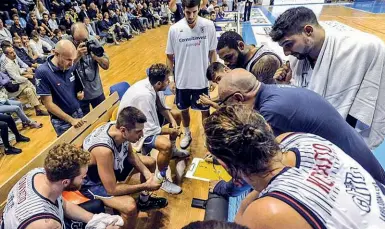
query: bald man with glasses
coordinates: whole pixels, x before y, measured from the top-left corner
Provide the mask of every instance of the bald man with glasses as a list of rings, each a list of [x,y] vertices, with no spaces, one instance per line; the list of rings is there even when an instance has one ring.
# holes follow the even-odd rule
[[[306,89],[288,86],[268,85],[259,82],[253,74],[243,69],[235,69],[227,73],[224,73],[219,81],[218,88],[219,99],[220,103],[228,105],[240,103],[251,106],[256,110],[264,117],[271,127],[276,137],[285,132],[299,132],[315,134],[324,138],[332,142],[353,158],[373,176],[378,181],[385,184],[385,172],[371,151],[357,131],[354,130],[342,117],[330,103],[316,93]],[[213,192],[226,196],[235,196],[239,193],[250,188],[250,187],[237,188],[232,182],[227,183],[221,180],[214,188]]]

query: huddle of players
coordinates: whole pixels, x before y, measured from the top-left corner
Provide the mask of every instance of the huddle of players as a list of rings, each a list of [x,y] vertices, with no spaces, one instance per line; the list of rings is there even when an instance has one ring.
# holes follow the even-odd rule
[[[147,78],[134,84],[122,98],[116,122],[110,122],[96,129],[84,140],[83,147],[89,154],[68,144],[59,145],[51,150],[46,159],[44,168],[31,171],[16,184],[10,193],[3,217],[5,228],[53,228],[47,224],[63,225],[64,215],[78,221],[103,224],[111,228],[118,226],[134,229],[138,211],[166,207],[168,202],[165,198],[153,197],[149,192],[160,188],[172,194],[180,194],[181,188],[166,179],[166,172],[170,159],[190,156],[187,151],[175,148],[175,139],[182,134],[179,128],[181,115],[184,134],[180,147],[186,149],[192,140],[189,128],[188,107],[201,110],[208,149],[232,176],[234,181],[244,183],[240,189],[234,186],[234,182],[223,182],[214,189],[217,193],[232,195],[238,190],[254,189],[243,202],[235,221],[249,228],[342,228],[385,227],[384,172],[363,140],[323,98],[306,89],[268,85],[285,78],[280,77],[291,70],[281,62],[280,58],[266,47],[259,48],[245,44],[238,34],[230,32],[224,33],[217,44],[213,22],[197,17],[199,0],[183,0],[185,18],[170,28],[167,46],[167,65],[157,64],[150,67]],[[121,218],[90,213],[62,199],[61,191],[79,189],[89,199],[99,199],[107,206],[120,212]],[[181,112],[170,111],[164,104],[163,92],[169,85],[176,93],[176,105]],[[218,103],[211,101],[209,97],[206,69],[208,79],[218,83],[219,99]],[[133,169],[140,173],[141,184],[131,185],[123,183]],[[327,114],[315,111],[306,114],[309,102]],[[159,152],[156,160],[147,155],[155,147]],[[216,62],[216,50],[228,67]],[[25,211],[26,206],[40,206],[35,212]],[[132,145],[135,141],[142,154],[134,153]],[[208,110],[210,105],[218,109],[210,116]],[[139,198],[135,201],[131,195],[139,192]],[[171,69],[175,69],[174,79]]]

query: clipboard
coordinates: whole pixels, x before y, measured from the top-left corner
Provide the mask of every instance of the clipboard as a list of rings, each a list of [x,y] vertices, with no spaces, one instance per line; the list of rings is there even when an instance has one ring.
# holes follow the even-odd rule
[[[186,173],[185,177],[187,178],[200,180],[209,182],[211,180],[223,180],[228,181],[232,179],[232,178],[221,165],[215,165],[212,163],[206,162],[204,159],[200,158],[194,158],[189,168]]]

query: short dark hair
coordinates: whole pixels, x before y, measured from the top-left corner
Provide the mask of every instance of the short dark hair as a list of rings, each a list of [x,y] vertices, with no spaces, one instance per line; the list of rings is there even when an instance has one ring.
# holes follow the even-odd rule
[[[9,52],[7,50],[10,48],[12,48],[12,46],[6,46],[2,47],[2,52],[6,55],[8,55]]]
[[[12,45],[12,43],[11,42],[7,40],[3,40],[1,43],[1,48],[3,49],[7,47],[11,47]]]
[[[237,49],[238,47],[238,41],[240,41],[244,42],[243,38],[237,33],[233,31],[227,31],[221,35],[218,41],[217,50],[219,50],[226,47],[226,46],[231,49]]]
[[[217,13],[215,11],[211,11],[210,13],[210,17],[212,15],[214,15]]]
[[[214,62],[212,63],[211,63],[207,69],[206,74],[207,79],[210,81],[212,81],[216,72],[217,72],[224,69],[225,67],[226,66],[219,62]]]
[[[201,9],[199,13],[201,17],[204,17],[211,14],[206,10],[202,9],[202,11]]]
[[[55,12],[51,12],[50,15],[53,16],[51,15],[56,15],[56,13]]]
[[[182,0],[182,7],[185,8],[192,8],[200,5],[200,0]]]
[[[119,114],[116,122],[116,126],[117,128],[124,127],[128,129],[134,129],[137,122],[138,123],[145,123],[147,120],[145,115],[138,109],[134,107],[129,106],[121,110]]]
[[[234,105],[232,106],[226,106],[222,107],[217,110],[205,120],[204,125],[208,150],[215,156],[226,164],[230,173],[233,178],[239,178],[241,174],[249,175],[254,174],[263,174],[269,171],[271,161],[280,150],[279,144],[275,141],[275,137],[271,129],[263,117],[255,111],[252,107],[244,105]]]
[[[18,17],[19,19],[19,15],[18,14],[14,14],[13,13],[12,18],[14,21],[15,17]]]
[[[235,223],[229,222],[219,221],[213,220],[210,220],[206,221],[199,221],[193,222],[183,227],[182,229],[248,229],[247,227],[239,225]]]
[[[42,15],[44,18],[45,15],[48,16],[50,15],[47,13],[43,13]]]
[[[157,63],[159,64],[154,64],[149,68],[148,75],[149,80],[152,85],[153,85],[160,81],[163,82],[168,76],[171,72],[171,70],[164,64],[163,64]]]
[[[219,10],[220,6],[218,5],[217,5],[213,7],[215,8],[213,9],[218,8]]]
[[[59,31],[60,32],[62,31],[58,29],[56,29],[52,32],[56,35],[58,35]]]
[[[284,36],[289,36],[300,33],[303,31],[305,25],[309,24],[319,26],[319,24],[316,16],[312,10],[308,8],[304,7],[298,7],[292,8],[287,10],[279,16],[275,22],[269,35],[273,41],[277,41],[281,40]]]

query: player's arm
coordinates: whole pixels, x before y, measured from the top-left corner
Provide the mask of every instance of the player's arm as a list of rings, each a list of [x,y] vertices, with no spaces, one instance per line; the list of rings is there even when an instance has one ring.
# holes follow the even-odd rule
[[[48,218],[44,219],[40,219],[32,222],[25,228],[28,229],[61,229],[62,227],[61,223],[58,221],[54,219]]]
[[[256,200],[248,206],[242,217],[236,218],[235,222],[241,225],[243,225],[251,229],[273,229],[277,228],[294,229],[310,229],[312,228],[302,216],[290,206],[282,201],[272,197],[263,197],[263,198]]]
[[[210,50],[209,53],[209,57],[210,63],[213,63],[217,61],[217,53],[215,49],[214,50]]]
[[[137,153],[133,152],[131,144],[130,144],[128,148],[128,159],[130,164],[134,166],[134,168],[140,172],[146,179],[147,180],[151,178],[152,174],[150,171],[144,164],[139,157]]]
[[[100,146],[102,147],[95,147],[91,152],[95,158],[98,170],[98,173],[104,187],[109,195],[117,196],[130,194],[139,192],[147,189],[145,184],[130,185],[123,183],[118,184],[115,176],[114,171],[113,165],[114,159],[113,152],[109,148]]]
[[[262,57],[254,64],[254,65],[251,70],[252,73],[256,76],[259,81],[268,84],[273,84],[275,83],[274,76],[276,72],[281,66],[281,62],[276,55],[266,55]]]
[[[59,107],[54,103],[53,104],[52,96],[50,95],[43,95],[42,94],[41,99],[44,105],[49,112],[53,114],[60,119],[65,121],[69,123],[76,128],[78,128],[82,126],[85,122],[84,120],[80,119],[73,118],[73,117],[67,114]]]
[[[87,223],[92,219],[93,215],[93,214],[89,212],[77,205],[65,200],[63,200],[63,207],[65,216],[70,219]]]

